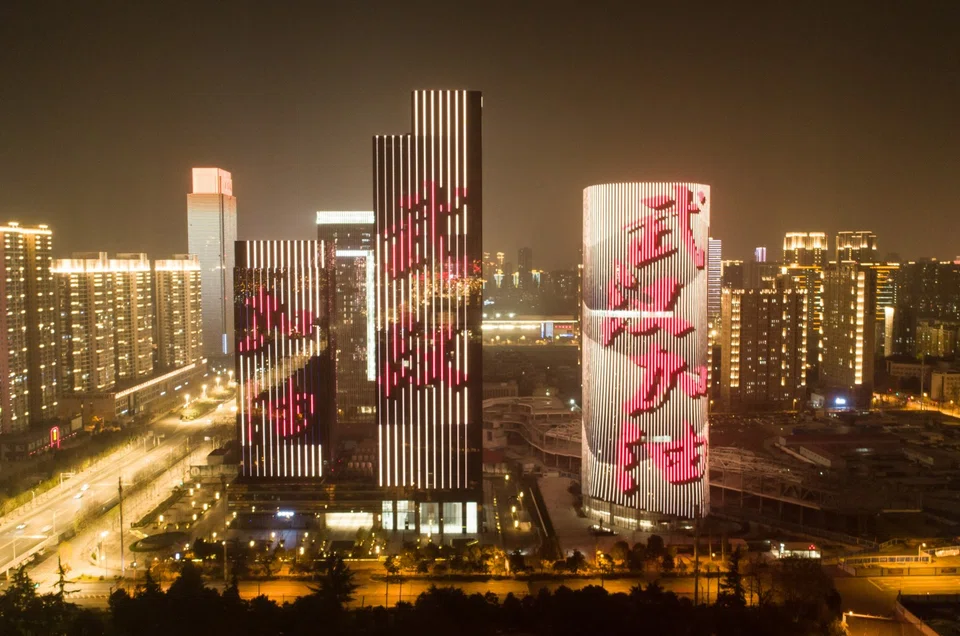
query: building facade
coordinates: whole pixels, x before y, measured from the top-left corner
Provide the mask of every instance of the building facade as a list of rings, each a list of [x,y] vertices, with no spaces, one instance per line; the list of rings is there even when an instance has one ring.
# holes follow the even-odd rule
[[[32,424],[56,419],[58,400],[58,362],[56,352],[56,312],[55,287],[50,269],[52,258],[52,232],[47,226],[25,227],[14,222],[0,227],[0,434],[20,433]]]
[[[178,254],[169,259],[155,260],[154,268],[156,319],[157,366],[164,369],[180,368],[202,358],[202,322],[201,268],[196,255]]]
[[[720,387],[721,401],[724,408],[733,410],[754,409],[794,409],[804,401],[806,388],[807,316],[806,306],[807,296],[802,290],[725,290],[723,294]]]
[[[193,168],[193,192],[187,195],[188,221],[188,252],[198,256],[201,269],[203,337],[202,338],[204,355],[213,358],[227,356],[232,353],[233,337],[233,300],[234,246],[237,236],[237,204],[232,189],[232,177],[230,173],[218,168]]]
[[[413,133],[373,138],[374,206],[376,217],[377,356],[379,449],[379,484],[387,490],[382,515],[384,530],[418,527],[419,531],[476,532],[478,504],[482,495],[482,215],[482,97],[479,91],[415,91],[412,97]]]
[[[376,401],[376,339],[375,322],[376,312],[374,288],[375,271],[374,248],[374,213],[370,211],[321,211],[316,214],[318,239],[335,249],[336,257],[335,296],[336,314],[331,324],[337,349],[336,366],[338,413],[338,423],[345,426],[375,423]]]
[[[712,324],[719,320],[721,308],[722,270],[722,244],[720,239],[709,238],[708,242],[707,269],[708,288],[707,303],[708,320]]]
[[[707,418],[708,398],[707,253],[710,212],[709,186],[683,183],[628,183],[591,186],[584,190],[583,248],[583,408],[582,487],[587,514],[609,524],[636,528],[646,516],[674,515],[687,518],[708,513],[707,461],[708,441]]]
[[[821,232],[787,232],[785,236],[783,246],[783,266],[815,267],[822,268],[825,263],[824,253],[827,249],[827,243],[826,234]]]
[[[318,241],[237,241],[235,245],[235,375],[237,379],[238,437],[241,453],[241,480],[265,481],[316,479],[324,476],[334,458],[336,417],[335,350],[331,337],[330,320],[334,310],[330,278],[334,267],[334,250]]]
[[[837,233],[836,242],[835,262],[839,263],[845,261],[850,261],[860,263],[877,263],[879,260],[877,248],[877,236],[871,231],[843,231]]]
[[[854,263],[842,263],[825,269],[824,278],[824,311],[822,357],[820,376],[821,381],[828,386],[858,389],[866,393],[871,390],[874,377],[875,274],[871,269],[862,267]]]
[[[54,260],[51,269],[56,283],[59,319],[61,389],[63,395],[106,391],[116,383],[116,356],[114,346],[114,295],[113,274],[107,254],[103,252],[75,253],[72,258]]]
[[[153,349],[154,317],[152,269],[145,253],[119,254],[108,262],[112,277],[114,305],[113,309],[115,368],[117,382],[148,377],[153,373],[154,354]]]

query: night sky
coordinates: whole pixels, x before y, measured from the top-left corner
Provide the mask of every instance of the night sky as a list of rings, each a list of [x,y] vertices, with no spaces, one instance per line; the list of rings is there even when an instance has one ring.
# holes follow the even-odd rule
[[[0,219],[52,225],[56,250],[146,251],[153,257],[186,250],[186,200],[192,166],[216,165],[233,172],[241,238],[313,238],[315,209],[371,209],[371,135],[408,131],[411,88],[470,88],[484,91],[484,245],[490,251],[504,250],[514,262],[518,247],[530,245],[540,268],[569,267],[579,261],[581,190],[589,184],[630,180],[691,180],[713,186],[713,235],[724,240],[724,258],[745,258],[754,245],[767,245],[776,256],[785,230],[874,230],[882,253],[950,258],[960,254],[960,47],[958,2],[626,2],[239,2],[6,2],[0,3]]]

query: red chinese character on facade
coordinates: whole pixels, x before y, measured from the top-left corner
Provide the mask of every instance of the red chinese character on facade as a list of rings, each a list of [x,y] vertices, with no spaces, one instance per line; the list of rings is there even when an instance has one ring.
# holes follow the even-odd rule
[[[644,440],[644,435],[637,425],[631,422],[625,422],[621,428],[617,446],[617,474],[616,478],[618,487],[625,493],[630,494],[636,491],[637,486],[630,473],[638,467],[640,459],[638,451]]]
[[[669,442],[647,444],[647,449],[655,466],[669,483],[676,485],[698,481],[703,475],[705,462],[704,455],[700,450],[708,444],[706,438],[697,434],[689,423],[684,422],[686,430],[683,438]]]
[[[632,418],[641,414],[658,408],[664,404],[674,388],[679,387],[688,397],[701,397],[707,394],[707,366],[698,367],[694,372],[688,371],[688,363],[680,356],[653,344],[646,353],[632,358],[633,362],[644,369],[640,388],[626,404],[626,409]]]
[[[692,231],[692,215],[699,213],[706,200],[705,194],[700,192],[695,199],[693,192],[685,186],[677,185],[673,196],[666,195],[645,199],[642,203],[658,212],[663,212],[673,209],[678,218],[682,238],[686,249],[693,259],[697,269],[705,268],[706,258],[705,250],[697,245]]]

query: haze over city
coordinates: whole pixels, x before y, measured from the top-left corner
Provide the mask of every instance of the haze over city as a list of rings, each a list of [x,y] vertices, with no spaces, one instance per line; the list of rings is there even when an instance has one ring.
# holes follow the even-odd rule
[[[571,267],[578,262],[581,190],[592,182],[694,180],[714,187],[712,235],[723,239],[727,258],[747,258],[754,245],[776,246],[786,230],[871,229],[882,237],[880,250],[908,257],[955,257],[960,215],[950,213],[960,131],[953,112],[960,93],[955,43],[941,31],[957,17],[953,2],[809,2],[788,4],[507,2],[413,3],[161,3],[5,3],[0,9],[0,122],[0,217],[22,221],[43,220],[59,232],[55,250],[61,255],[96,244],[107,250],[142,250],[154,255],[183,250],[186,224],[170,220],[182,207],[192,166],[217,165],[232,171],[240,205],[239,238],[301,238],[310,236],[316,209],[367,209],[371,205],[370,136],[406,125],[407,92],[415,88],[456,86],[484,90],[485,250],[513,252],[529,243],[543,268]]]

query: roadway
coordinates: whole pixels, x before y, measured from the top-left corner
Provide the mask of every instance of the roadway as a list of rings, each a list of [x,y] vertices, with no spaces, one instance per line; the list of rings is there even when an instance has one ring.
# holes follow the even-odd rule
[[[133,445],[120,449],[92,467],[63,482],[36,504],[0,521],[0,573],[16,565],[29,553],[44,543],[55,544],[53,537],[65,533],[69,536],[75,531],[79,520],[99,513],[91,512],[99,508],[102,515],[104,505],[116,498],[119,479],[123,478],[125,488],[130,487],[135,476],[152,465],[159,465],[170,457],[190,436],[205,430],[212,418],[208,416],[193,423],[181,423],[178,413],[171,413],[154,421],[147,428],[155,434],[152,438],[145,436]]]

